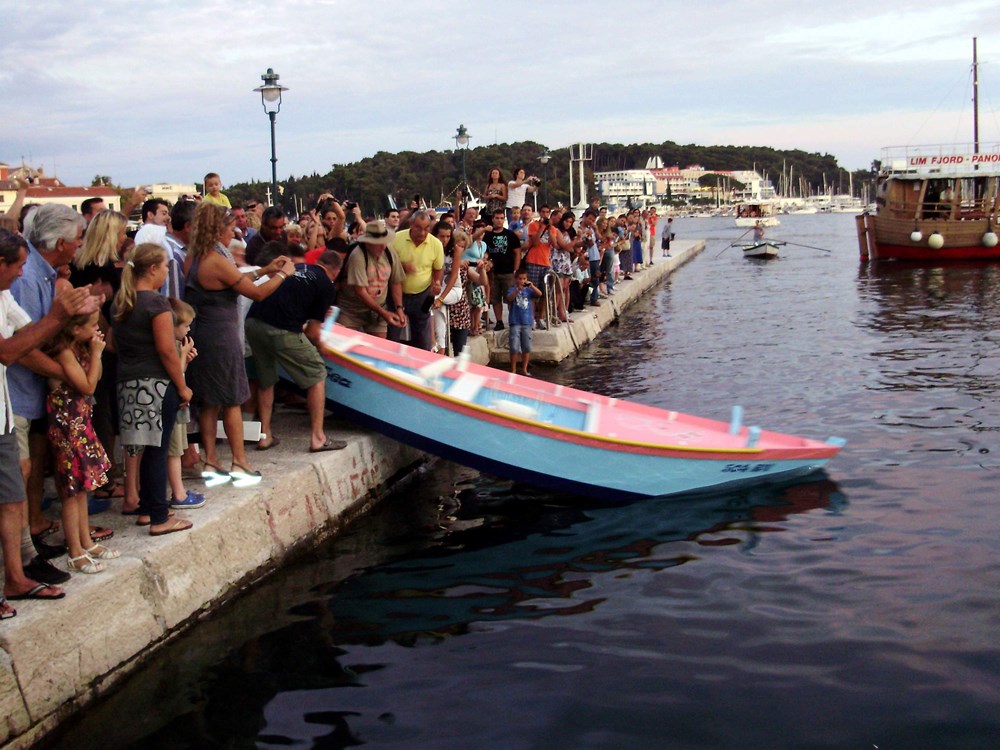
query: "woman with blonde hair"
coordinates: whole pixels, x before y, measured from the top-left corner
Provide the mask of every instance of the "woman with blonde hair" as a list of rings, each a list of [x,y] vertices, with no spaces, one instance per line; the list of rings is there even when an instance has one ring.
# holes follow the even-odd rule
[[[110,329],[109,321],[111,304],[120,287],[122,272],[121,254],[126,243],[127,216],[117,211],[106,209],[97,213],[88,225],[83,242],[70,266],[69,283],[75,287],[90,285],[95,293],[104,294],[105,303],[102,307],[99,325],[105,336]],[[113,342],[109,340],[109,346],[101,352],[102,373],[93,396],[95,401],[92,418],[94,429],[108,457],[115,464],[114,445],[118,420],[115,407],[117,374],[117,352]],[[136,506],[138,494],[136,481],[137,463],[133,460],[125,459],[126,489],[119,483],[111,481],[94,491],[94,497],[102,501],[124,496],[125,509]]]
[[[112,307],[112,326],[119,351],[118,400],[121,441],[130,455],[141,455],[139,463],[139,506],[133,511],[126,511],[126,515],[136,515],[138,526],[150,526],[150,535],[156,536],[187,530],[193,525],[188,521],[170,518],[166,491],[167,481],[167,453],[170,436],[178,410],[190,402],[192,393],[186,382],[175,344],[173,315],[169,300],[158,292],[168,273],[166,250],[156,243],[142,243],[129,252],[122,275],[121,285]]]
[[[79,250],[73,262],[74,267],[81,270],[90,265],[104,266],[119,260],[119,250],[125,240],[127,222],[127,218],[124,214],[113,210],[107,209],[98,213],[90,223],[87,228],[83,244]]]
[[[216,484],[232,479],[242,486],[260,482],[260,473],[250,468],[245,451],[241,405],[251,397],[244,361],[243,321],[237,304],[241,294],[255,301],[264,300],[295,272],[294,264],[283,254],[263,268],[242,273],[227,248],[234,235],[235,218],[224,207],[202,202],[195,213],[185,265],[187,280],[185,299],[198,313],[190,332],[200,355],[191,363],[188,374],[200,405],[199,427],[206,454],[202,476]],[[231,471],[225,472],[220,468],[216,445],[217,422],[221,411],[225,433],[232,451]],[[265,284],[254,284],[263,275],[271,276]]]

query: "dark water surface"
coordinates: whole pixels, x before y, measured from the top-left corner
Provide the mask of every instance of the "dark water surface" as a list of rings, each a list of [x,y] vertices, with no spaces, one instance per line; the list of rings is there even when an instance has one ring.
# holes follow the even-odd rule
[[[748,424],[821,438],[839,434],[850,443],[824,474],[794,484],[712,497],[655,499],[619,506],[526,490],[452,465],[438,464],[334,543],[282,572],[179,640],[59,740],[73,748],[345,748],[995,748],[1000,746],[1000,542],[999,265],[861,267],[850,215],[786,216],[771,237],[832,249],[832,253],[789,245],[775,262],[750,261],[722,248],[740,232],[721,219],[678,221],[681,237],[720,237],[574,360],[538,374],[570,385],[724,420],[735,403],[744,407]],[[581,472],[612,472],[609,466],[580,466]]]

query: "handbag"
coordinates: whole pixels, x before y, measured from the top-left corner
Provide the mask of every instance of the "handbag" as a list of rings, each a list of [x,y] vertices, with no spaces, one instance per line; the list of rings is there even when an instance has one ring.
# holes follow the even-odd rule
[[[448,293],[441,298],[443,305],[453,305],[460,301],[463,295],[463,289],[461,285],[455,284]]]

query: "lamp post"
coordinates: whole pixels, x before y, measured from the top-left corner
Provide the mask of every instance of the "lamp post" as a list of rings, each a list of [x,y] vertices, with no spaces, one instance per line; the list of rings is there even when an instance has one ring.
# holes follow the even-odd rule
[[[547,193],[547,165],[551,158],[551,154],[546,150],[538,159],[543,166],[543,203],[547,205],[548,204]]]
[[[273,205],[277,205],[278,197],[276,167],[275,126],[276,115],[280,110],[282,98],[282,92],[289,89],[278,84],[279,75],[274,72],[271,67],[260,77],[264,83],[253,90],[260,93],[262,105],[270,120],[271,150],[271,169],[272,173],[271,186],[271,200]]]
[[[468,189],[466,173],[466,153],[468,149],[468,145],[471,137],[463,124],[460,124],[454,137],[456,144],[456,148],[462,149],[462,197],[460,203],[460,208],[464,206],[468,193]]]

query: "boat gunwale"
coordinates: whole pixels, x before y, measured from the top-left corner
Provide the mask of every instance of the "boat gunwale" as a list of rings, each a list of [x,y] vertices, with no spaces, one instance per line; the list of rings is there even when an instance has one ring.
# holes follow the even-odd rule
[[[538,435],[603,449],[633,453],[637,452],[672,457],[684,457],[670,454],[691,454],[731,456],[758,461],[783,460],[831,459],[839,452],[840,447],[808,438],[761,430],[760,440],[766,440],[775,435],[804,442],[806,446],[740,447],[727,448],[692,446],[637,441],[555,425],[524,417],[500,412],[394,375],[325,345],[323,356],[353,371],[368,376],[403,393],[410,393],[424,401],[441,403],[451,410],[486,418],[490,422],[511,428],[511,424],[525,426]],[[703,422],[721,423],[715,420],[674,412],[680,416]],[[622,400],[621,406],[655,408]],[[590,402],[581,401],[581,404],[595,403],[601,407],[600,401]],[[600,399],[605,397],[595,394],[590,394]],[[745,426],[740,433],[745,435]]]

